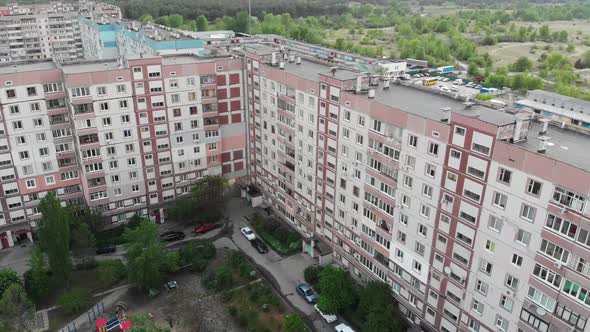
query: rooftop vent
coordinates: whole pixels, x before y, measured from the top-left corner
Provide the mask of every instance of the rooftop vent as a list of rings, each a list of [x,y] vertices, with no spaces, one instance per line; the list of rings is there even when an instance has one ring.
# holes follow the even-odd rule
[[[369,89],[368,92],[368,98],[372,99],[375,98],[375,89]]]
[[[452,109],[451,107],[445,107],[441,108],[441,113],[442,111],[441,118],[441,122],[448,122],[449,120]]]
[[[539,145],[537,151],[539,153],[545,153],[547,148],[548,142],[547,142],[551,137],[544,135],[540,136],[537,138],[540,140]]]
[[[539,135],[544,135],[546,134],[548,129],[548,125],[550,120],[546,118],[543,118],[539,120],[542,124],[542,128],[539,133]]]
[[[279,69],[283,70],[285,65],[286,64],[282,61],[280,62],[279,63]]]
[[[389,89],[390,85],[390,81],[391,80],[388,79],[384,80],[383,85],[383,89]]]
[[[277,56],[276,52],[272,52],[271,55],[271,64],[272,66],[276,66],[277,62]]]
[[[301,64],[301,57],[297,56],[299,57],[296,57],[296,64],[299,65]]]
[[[295,55],[289,55],[289,62],[291,63],[295,62]]]

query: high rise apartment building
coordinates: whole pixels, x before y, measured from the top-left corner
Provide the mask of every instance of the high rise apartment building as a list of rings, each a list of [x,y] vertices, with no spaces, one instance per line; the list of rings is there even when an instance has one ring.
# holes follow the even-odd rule
[[[0,62],[18,62],[45,59],[54,59],[59,62],[65,62],[83,59],[83,53],[78,14],[71,12],[33,12],[35,13],[0,16]]]
[[[331,247],[333,261],[346,267],[359,281],[382,280],[391,286],[405,318],[431,331],[590,331],[586,320],[590,313],[590,161],[584,149],[590,138],[573,123],[555,127],[540,114],[518,110],[496,110],[388,81],[404,73],[405,61],[391,61],[384,67],[379,61],[271,36],[240,39],[241,48],[231,55],[207,58],[190,55],[129,54],[126,59],[64,64],[42,62],[0,67],[0,106],[2,116],[0,134],[0,242],[4,248],[29,235],[39,217],[38,203],[48,190],[56,191],[63,204],[83,204],[101,211],[108,221],[117,224],[136,214],[149,216],[155,221],[163,221],[165,204],[188,192],[193,181],[205,175],[244,176],[261,191],[264,199],[284,221],[304,234],[303,250],[315,256],[320,248]],[[128,30],[110,28],[99,30],[98,47],[121,47],[121,33],[131,36]],[[180,48],[165,40],[151,48],[179,53]],[[387,75],[373,75],[366,72],[378,65],[387,71]]]
[[[131,58],[126,64],[116,61],[90,62],[58,66],[52,62],[46,62],[0,67],[0,107],[2,111],[2,123],[0,157],[2,190],[0,194],[0,239],[3,247],[13,246],[15,241],[26,239],[40,216],[38,207],[40,199],[49,191],[55,191],[64,205],[82,204],[98,210],[113,224],[124,221],[136,214],[149,216],[157,222],[164,222],[163,205],[190,191],[190,184],[206,175],[223,175],[235,177],[245,174],[245,137],[242,66],[242,59],[226,58],[204,59],[190,56]]]
[[[306,235],[305,244],[316,248],[319,241],[332,247],[334,261],[344,266],[362,282],[378,279],[391,285],[404,317],[433,331],[590,331],[587,321],[590,311],[590,268],[588,264],[590,220],[590,160],[584,152],[589,137],[569,129],[556,128],[530,118],[530,114],[500,111],[444,97],[412,87],[375,81],[359,71],[280,54],[289,48],[283,45],[247,45],[245,59],[248,102],[249,177],[262,191],[264,198],[286,222]]]

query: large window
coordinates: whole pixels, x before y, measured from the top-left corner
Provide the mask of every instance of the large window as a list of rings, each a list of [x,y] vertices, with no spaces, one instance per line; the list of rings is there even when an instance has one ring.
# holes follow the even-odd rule
[[[566,250],[561,247],[554,244],[544,239],[543,239],[541,244],[540,251],[551,257],[555,258],[555,259],[564,263],[567,263],[569,256],[569,251]]]

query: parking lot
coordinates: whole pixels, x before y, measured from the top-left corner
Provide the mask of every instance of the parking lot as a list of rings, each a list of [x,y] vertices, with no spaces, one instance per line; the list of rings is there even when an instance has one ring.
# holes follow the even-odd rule
[[[412,77],[410,81],[412,85],[421,86],[428,90],[438,90],[452,94],[457,94],[464,99],[467,97],[471,97],[468,99],[474,99],[479,92],[481,87],[475,88],[476,84],[470,85],[458,84],[451,80],[447,78],[439,77],[437,83],[433,85],[425,86],[422,81],[430,77],[424,77]]]

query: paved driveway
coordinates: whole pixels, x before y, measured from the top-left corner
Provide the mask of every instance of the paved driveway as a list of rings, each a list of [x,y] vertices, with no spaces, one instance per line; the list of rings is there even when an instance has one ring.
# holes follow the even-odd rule
[[[290,303],[307,316],[313,323],[317,331],[334,331],[334,328],[327,324],[315,310],[312,305],[307,303],[304,299],[295,292],[295,287],[304,281],[303,271],[307,267],[316,263],[316,261],[308,255],[300,253],[284,258],[279,255],[270,248],[268,253],[260,254],[240,232],[241,227],[248,225],[247,221],[244,217],[252,214],[256,211],[249,207],[245,206],[244,202],[239,199],[232,199],[228,204],[226,212],[227,215],[233,223],[233,229],[232,240],[235,245],[255,262],[258,266],[267,271],[270,276],[274,279],[280,290]]]

